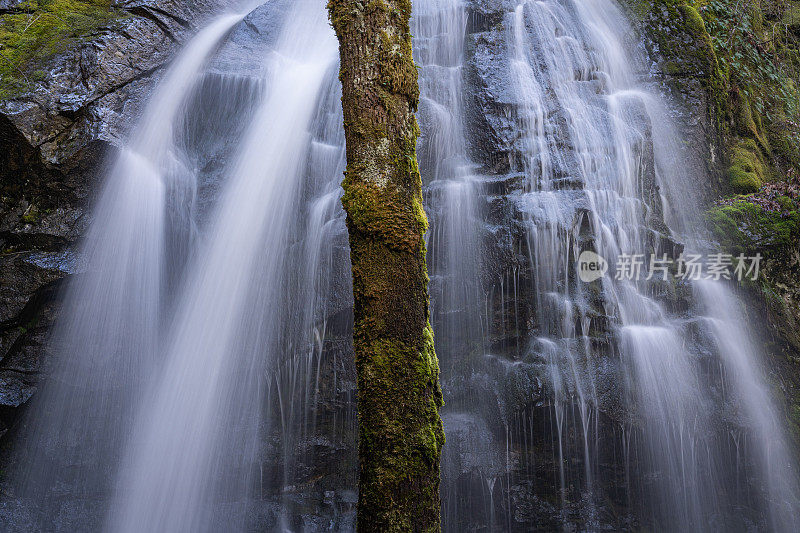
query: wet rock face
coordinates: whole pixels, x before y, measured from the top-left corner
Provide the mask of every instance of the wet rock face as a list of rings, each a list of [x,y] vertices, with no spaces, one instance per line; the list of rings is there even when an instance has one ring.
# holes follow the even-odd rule
[[[205,0],[181,2],[171,0],[152,0],[125,4],[122,17],[95,37],[49,60],[45,82],[37,83],[28,93],[0,103],[0,110],[39,153],[43,162],[60,167],[69,166],[90,143],[100,141],[115,144],[131,124],[129,118],[136,115],[142,100],[155,79],[153,75],[168,61],[180,42],[189,35],[196,21],[213,8],[215,3]]]
[[[35,390],[44,359],[44,340],[58,308],[56,297],[61,279],[77,270],[76,262],[68,252],[87,226],[86,206],[97,192],[105,163],[132,125],[158,76],[180,44],[217,5],[209,0],[153,0],[125,3],[121,19],[49,61],[44,79],[25,94],[0,102],[0,434],[13,421],[18,407],[24,404]],[[20,2],[4,0],[0,3],[0,11],[16,8]]]
[[[256,8],[244,19],[244,23],[237,26],[212,61],[212,69],[224,73],[228,72],[240,76],[249,76],[258,77],[262,75],[259,69],[261,62],[255,59],[263,57],[273,49],[279,36],[287,14],[291,12],[292,0],[272,0]]]
[[[509,76],[511,65],[508,24],[517,3],[469,1],[463,75],[466,138],[470,159],[477,164],[473,184],[478,191],[475,208],[480,242],[480,280],[481,332],[471,335],[457,309],[436,313],[438,295],[449,282],[437,273],[435,248],[431,253],[434,321],[446,403],[443,413],[448,440],[443,457],[443,517],[449,531],[477,530],[491,523],[510,531],[604,528],[619,530],[635,525],[638,501],[631,502],[624,461],[626,406],[619,401],[624,395],[614,336],[599,287],[588,289],[581,304],[590,310],[589,344],[601,360],[596,370],[598,411],[589,465],[585,462],[581,406],[576,396],[555,410],[548,364],[538,337],[546,337],[554,312],[542,305],[538,276],[531,230],[557,224],[554,217],[529,196],[539,160],[530,161],[530,139],[520,135],[530,102],[522,101]],[[592,211],[570,128],[575,127],[550,87],[544,89],[542,115],[548,131],[552,185],[565,231],[560,236],[569,256],[592,247],[593,236],[586,220]],[[682,246],[671,239],[664,224],[653,145],[656,141],[653,125],[641,98],[616,98],[637,141],[632,143],[640,159],[640,185],[646,213],[639,224],[648,246],[677,258]],[[581,97],[602,107],[607,88],[601,72],[591,72],[581,79]],[[439,204],[435,184],[430,184],[426,198],[434,236],[445,205]],[[702,124],[680,122],[696,111],[676,110],[680,124],[708,146]],[[590,467],[598,501],[586,502],[581,490]],[[682,309],[687,305],[675,291],[660,298],[668,309]],[[596,141],[598,153],[613,153],[612,138]],[[699,155],[692,160],[701,171],[686,170],[700,176],[706,167]],[[637,65],[636,74],[649,80],[648,65]],[[557,420],[553,413],[562,408],[565,419]],[[705,106],[704,93],[691,93]],[[630,47],[639,46],[631,35]]]
[[[0,0],[0,13],[4,10],[11,10],[18,7],[24,0]]]
[[[465,309],[434,318],[447,405],[443,416],[449,441],[443,456],[444,488],[458,495],[442,513],[452,530],[481,530],[489,517],[508,530],[561,530],[567,523],[583,529],[588,515],[595,526],[618,530],[631,526],[622,460],[629,437],[619,426],[623,415],[613,359],[600,368],[598,399],[603,408],[597,436],[596,479],[602,479],[605,504],[590,510],[579,494],[585,468],[578,405],[570,405],[563,455],[576,459],[565,466],[566,495],[559,494],[556,428],[543,360],[520,361],[542,326],[536,303],[535,282],[528,231],[535,216],[520,199],[531,187],[524,169],[525,140],[520,138],[518,118],[522,103],[514,98],[506,73],[509,58],[503,21],[517,1],[471,0],[468,4],[464,90],[467,140],[471,160],[479,163],[474,185],[480,189],[478,234],[481,257],[479,287],[486,310],[485,324],[473,324],[470,335],[448,332],[449,320],[458,323]],[[59,307],[55,296],[63,278],[81,270],[69,250],[86,226],[85,204],[97,191],[103,163],[133,123],[164,64],[214,2],[153,1],[127,4],[131,17],[86,44],[54,59],[47,81],[26,97],[0,103],[0,362],[0,435],[13,421],[18,408],[30,398],[46,365],[45,339]],[[278,423],[265,435],[258,477],[264,505],[259,522],[275,528],[284,507],[292,529],[352,529],[357,471],[356,442],[356,393],[351,338],[351,294],[346,231],[342,224],[336,243],[320,361],[314,360],[316,382],[298,410],[272,418],[299,425],[299,418],[308,415],[314,424],[304,434],[287,436]],[[697,151],[696,164],[713,166],[704,61],[701,55],[668,54],[655,36],[656,29],[674,37],[676,49],[696,43],[661,10],[653,11],[640,27],[651,70],[659,89],[685,104],[673,110]],[[228,72],[247,72],[240,63],[261,52],[284,9],[257,10],[238,27],[212,66],[215,76],[206,81],[213,96]],[[580,214],[586,210],[564,117],[551,100],[547,113],[562,158],[554,163],[558,187]],[[645,183],[652,216],[646,226],[660,230],[650,125],[642,117],[640,125]],[[588,296],[594,311],[591,339],[597,350],[608,350],[612,342],[598,292]],[[426,188],[435,233],[437,190]],[[208,132],[215,117],[197,117],[196,129]],[[437,277],[432,267],[432,299],[448,280]],[[669,309],[685,309],[688,296],[665,301]],[[211,168],[225,155],[197,154]],[[472,405],[480,398],[481,408],[466,414],[460,410]],[[473,338],[483,334],[487,344],[477,349]],[[673,59],[681,62],[677,68],[666,67]],[[577,238],[592,239],[583,231]],[[630,112],[644,115],[633,105]]]
[[[721,186],[723,158],[723,147],[715,123],[716,110],[714,102],[719,65],[708,35],[702,25],[702,20],[693,8],[662,0],[644,2],[640,0],[620,0],[620,4],[625,8],[637,34],[638,45],[649,62],[648,75],[656,90],[678,104],[670,110],[680,131],[681,138],[687,139],[692,167],[686,173],[704,173],[711,178],[705,183],[694,183],[695,193],[707,203],[716,198]]]

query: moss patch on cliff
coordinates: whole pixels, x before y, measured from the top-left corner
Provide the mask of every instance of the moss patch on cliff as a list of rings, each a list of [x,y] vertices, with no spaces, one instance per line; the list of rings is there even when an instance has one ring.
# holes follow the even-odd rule
[[[729,99],[730,116],[723,117],[721,133],[726,137],[731,165],[731,192],[742,192],[742,174],[733,170],[737,157],[741,162],[742,140],[753,140],[758,146],[758,150],[746,149],[750,156],[758,155],[766,172],[760,179],[773,177],[779,179],[791,169],[800,165],[800,93],[797,88],[796,78],[800,69],[800,35],[787,20],[792,20],[795,4],[786,0],[710,0],[700,9],[725,77],[725,92],[717,97]]]
[[[759,147],[752,139],[742,139],[735,145],[730,148],[730,165],[728,169],[729,184],[732,190],[737,193],[744,194],[757,192],[764,183],[766,176],[766,172]]]
[[[737,198],[715,206],[710,209],[707,217],[712,230],[723,248],[733,253],[744,253],[749,254],[760,253],[772,256],[779,256],[796,245],[800,236],[800,214],[797,203],[788,197],[779,197],[780,204],[789,209],[774,211],[770,210],[755,202],[755,197],[751,195]]]
[[[754,193],[764,182],[783,179],[792,168],[800,168],[800,92],[797,87],[800,70],[800,2],[793,0],[625,0],[633,17],[637,19],[648,39],[651,55],[659,60],[661,71],[666,74],[668,83],[680,93],[689,93],[698,81],[707,91],[709,118],[715,128],[716,142],[722,150],[721,161],[711,161],[711,166],[722,179],[722,194]]]
[[[120,16],[121,12],[113,8],[111,0],[28,0],[9,12],[0,17],[0,100],[8,98],[25,90],[37,81],[41,81],[46,75],[41,69],[47,60],[57,54],[66,50],[77,41],[90,35]]]
[[[698,77],[705,83],[714,84],[721,76],[715,51],[709,34],[706,30],[704,20],[692,2],[684,0],[627,0],[627,4],[633,14],[644,27],[647,34],[658,50],[650,50],[660,56],[662,60],[661,68],[665,73],[679,77]]]
[[[672,94],[692,107],[700,96],[707,102],[707,116],[701,119],[709,123],[713,136],[720,136],[719,132],[726,131],[731,113],[727,90],[729,77],[718,57],[718,53],[700,10],[707,4],[706,0],[622,0],[644,37],[643,41],[651,58],[657,61],[659,70],[664,74],[665,85]],[[720,151],[708,151],[706,163],[713,175],[714,183],[704,194],[713,194],[723,176],[724,165],[716,156]],[[714,145],[722,144],[715,140]]]

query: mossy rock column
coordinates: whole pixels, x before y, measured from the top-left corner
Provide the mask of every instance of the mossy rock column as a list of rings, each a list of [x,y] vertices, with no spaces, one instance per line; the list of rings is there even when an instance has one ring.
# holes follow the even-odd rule
[[[355,315],[354,340],[358,387],[359,441],[359,492],[357,526],[360,532],[415,531],[440,531],[439,464],[444,435],[438,409],[443,405],[438,365],[429,318],[428,279],[424,238],[427,222],[422,205],[421,180],[416,157],[416,146],[419,130],[415,117],[419,99],[417,71],[413,61],[410,28],[411,2],[407,0],[329,0],[328,9],[340,43],[344,120],[347,145],[347,169],[343,184],[351,251]]]

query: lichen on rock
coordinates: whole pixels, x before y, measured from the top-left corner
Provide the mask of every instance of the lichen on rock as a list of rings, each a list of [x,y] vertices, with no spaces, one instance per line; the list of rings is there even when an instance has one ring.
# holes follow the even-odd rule
[[[103,28],[125,14],[123,10],[114,8],[112,0],[26,0],[0,14],[0,100],[13,96],[30,88],[31,84],[44,79],[47,74],[43,68],[47,60]]]

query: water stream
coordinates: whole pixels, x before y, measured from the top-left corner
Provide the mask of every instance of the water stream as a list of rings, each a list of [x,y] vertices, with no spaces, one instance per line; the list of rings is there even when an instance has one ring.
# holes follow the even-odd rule
[[[301,265],[289,263],[288,245],[297,210],[307,154],[311,148],[312,122],[327,74],[335,67],[337,45],[320,2],[296,2],[269,60],[266,94],[245,136],[205,241],[188,273],[164,349],[164,367],[139,412],[127,450],[108,526],[109,531],[212,531],[218,528],[212,517],[216,501],[238,502],[247,496],[256,455],[262,387],[262,373],[278,371],[279,351],[288,348],[280,327],[289,318],[284,314],[292,304],[281,305],[285,271]],[[229,528],[244,527],[226,516],[223,523]],[[312,313],[314,302],[307,302]]]
[[[94,210],[93,221],[80,251],[86,273],[76,276],[66,291],[64,308],[68,310],[56,326],[51,343],[54,356],[52,378],[32,408],[23,440],[31,444],[19,450],[16,475],[21,493],[34,498],[45,513],[52,513],[63,497],[91,497],[109,490],[124,442],[129,439],[132,414],[158,361],[156,353],[167,316],[170,269],[178,269],[194,230],[191,209],[175,210],[167,206],[192,206],[195,186],[195,174],[176,141],[175,127],[200,72],[220,43],[244,15],[230,14],[215,19],[194,38],[176,60],[154,92],[135,131],[110,168],[105,186]],[[167,234],[182,235],[180,247],[167,239]]]
[[[682,189],[703,176],[679,176],[685,165],[661,96],[638,81],[644,62],[630,43],[632,33],[621,11],[610,1],[525,1],[495,16],[496,26],[462,37],[469,24],[460,1],[417,1],[415,32],[423,90],[421,113],[423,161],[440,162],[427,170],[430,195],[434,319],[446,393],[443,497],[445,529],[455,531],[478,527],[513,530],[512,515],[533,506],[532,524],[571,523],[585,530],[628,524],[609,514],[608,499],[670,531],[736,529],[747,523],[771,530],[789,531],[799,509],[796,474],[758,362],[760,355],[735,311],[738,301],[720,282],[698,281],[693,308],[676,313],[673,294],[680,289],[643,266],[640,277],[616,269],[619,258],[636,254],[677,259],[683,249],[702,250],[702,220]],[[507,161],[470,165],[469,118],[462,83],[477,79],[489,88],[478,94],[496,108],[492,134],[506,135]],[[582,283],[576,272],[577,258],[589,249],[610,262],[610,273],[593,283]],[[496,189],[513,188],[503,207]],[[541,442],[533,427],[549,435],[550,442]],[[487,303],[478,306],[475,283]],[[740,446],[730,451],[732,434]]]
[[[678,131],[668,120],[670,102],[643,81],[646,64],[623,13],[612,0],[524,0],[483,9],[463,0],[415,0],[412,30],[421,86],[419,155],[431,228],[428,235],[433,320],[446,403],[442,414],[448,439],[441,464],[444,530],[637,529],[712,531],[724,529],[791,531],[800,513],[795,464],[765,378],[757,340],[747,332],[740,302],[722,281],[680,282],[657,275],[628,279],[615,268],[624,253],[677,259],[683,250],[706,250],[698,210],[683,191],[703,175],[684,176]],[[351,530],[356,480],[356,421],[351,358],[349,260],[339,184],[345,163],[336,43],[322,0],[273,0],[245,15],[221,15],[192,39],[165,74],[109,176],[83,250],[88,272],[72,282],[53,342],[57,364],[52,378],[29,415],[28,449],[20,454],[20,491],[53,520],[70,500],[95,502],[77,527],[110,531]],[[607,275],[588,284],[578,279],[577,260],[583,251],[594,251],[611,264]]]

